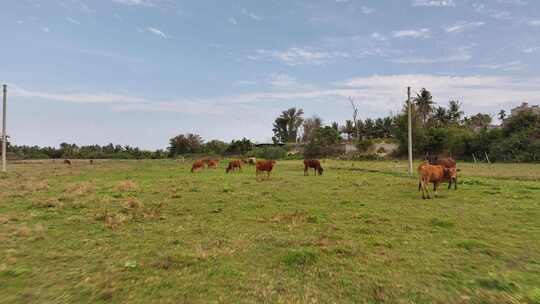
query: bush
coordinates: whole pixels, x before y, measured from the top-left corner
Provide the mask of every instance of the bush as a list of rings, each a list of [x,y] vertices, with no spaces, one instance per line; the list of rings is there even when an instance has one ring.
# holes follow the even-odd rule
[[[251,157],[253,157],[265,159],[273,159],[273,160],[286,158],[287,154],[287,150],[281,147],[277,146],[273,146],[271,147],[264,147],[256,148],[246,153],[246,156]]]

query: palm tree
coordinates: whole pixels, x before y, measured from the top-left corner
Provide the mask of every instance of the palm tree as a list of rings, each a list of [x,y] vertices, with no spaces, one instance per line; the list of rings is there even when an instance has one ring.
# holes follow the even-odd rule
[[[294,107],[285,111],[275,120],[274,125],[274,141],[285,143],[287,142],[291,143],[297,141],[299,127],[302,125],[303,121],[302,115],[304,114],[303,109],[297,109]]]
[[[434,114],[434,119],[436,120],[436,124],[440,127],[447,125],[450,119],[451,115],[444,107],[437,107]]]
[[[465,112],[461,111],[461,106],[462,104],[458,101],[451,100],[449,103],[448,111],[448,115],[451,122],[454,123],[459,123],[464,113]]]
[[[434,103],[433,98],[430,92],[424,88],[421,91],[414,100],[415,103],[417,107],[418,111],[421,116],[424,127],[425,126],[430,115],[433,111],[433,107]]]

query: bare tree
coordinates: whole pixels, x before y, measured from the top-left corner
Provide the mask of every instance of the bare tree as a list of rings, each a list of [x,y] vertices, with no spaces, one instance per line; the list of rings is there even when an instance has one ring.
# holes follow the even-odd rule
[[[360,140],[360,130],[357,118],[358,116],[358,108],[353,98],[352,97],[348,97],[349,100],[353,109],[353,121],[355,126],[356,132],[356,136],[357,140]]]

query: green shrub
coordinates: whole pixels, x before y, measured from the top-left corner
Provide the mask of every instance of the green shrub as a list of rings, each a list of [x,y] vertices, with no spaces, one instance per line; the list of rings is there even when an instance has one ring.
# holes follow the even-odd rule
[[[281,147],[277,146],[273,146],[269,147],[264,147],[256,148],[246,153],[246,156],[251,157],[253,157],[265,159],[274,159],[272,160],[282,159],[286,157],[287,155],[287,150]]]

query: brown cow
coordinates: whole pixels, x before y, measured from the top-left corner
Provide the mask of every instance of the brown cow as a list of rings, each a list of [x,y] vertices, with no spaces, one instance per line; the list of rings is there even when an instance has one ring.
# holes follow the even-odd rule
[[[242,172],[242,168],[243,162],[240,160],[232,160],[234,161],[230,161],[227,168],[226,169],[226,173],[229,173],[230,171],[234,171],[233,172],[237,169],[241,172]]]
[[[452,185],[453,182],[454,184],[454,189],[457,190],[457,169],[456,162],[451,156],[447,158],[430,160],[430,164],[433,165],[440,165],[444,167],[445,168],[451,169],[451,174],[444,179],[449,183],[448,185],[448,189],[450,189]]]
[[[63,163],[64,161],[64,164],[70,165],[71,167],[72,163],[69,159],[64,159]]]
[[[449,180],[455,180],[457,171],[455,168],[446,168],[440,165],[431,165],[426,161],[418,167],[419,181],[419,190],[422,190],[422,199],[431,198],[429,194],[428,187],[429,182],[434,184],[434,196],[437,197],[437,189],[440,184],[444,181]]]
[[[208,168],[211,169],[209,168],[217,169],[219,166],[219,160],[215,159],[216,160],[208,160],[207,165]]]
[[[191,169],[191,173],[193,173],[197,170],[202,169],[200,170],[204,169],[204,164],[205,164],[204,160],[198,160],[194,162]]]
[[[264,173],[262,172],[267,172],[267,178],[269,179],[271,171],[276,163],[276,161],[272,160],[258,160],[256,163],[256,177],[258,181],[259,179],[259,174]]]
[[[323,168],[322,168],[319,160],[307,159],[305,159],[304,162],[304,174],[305,176],[309,175],[308,170],[309,172],[309,168],[313,168],[315,170],[315,174],[322,175],[323,173]]]

